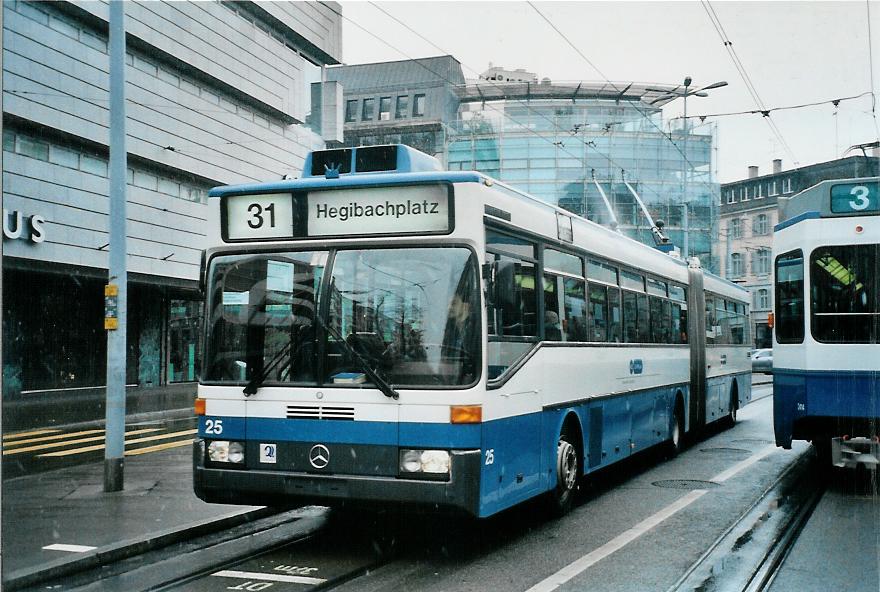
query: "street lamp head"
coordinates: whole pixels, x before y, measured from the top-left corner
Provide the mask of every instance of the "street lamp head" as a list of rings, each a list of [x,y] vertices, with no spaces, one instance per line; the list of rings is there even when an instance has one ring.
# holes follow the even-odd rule
[[[691,85],[692,79],[690,76],[686,76],[684,80],[684,86],[686,87]]]
[[[721,81],[709,85],[702,88],[701,90],[708,90],[718,88],[720,88],[728,85],[729,84],[725,81]]]

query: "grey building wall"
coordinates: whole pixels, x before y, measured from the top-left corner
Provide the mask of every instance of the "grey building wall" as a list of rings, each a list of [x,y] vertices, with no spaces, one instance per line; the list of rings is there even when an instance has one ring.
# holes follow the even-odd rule
[[[195,280],[204,238],[206,190],[212,185],[276,178],[299,168],[307,151],[324,145],[319,138],[297,123],[306,120],[307,70],[318,68],[303,56],[321,56],[336,63],[341,52],[339,7],[313,3],[262,4],[259,10],[249,10],[249,3],[126,2],[126,23],[128,43],[126,86],[129,163],[129,228],[130,268],[132,272]],[[46,240],[37,245],[23,241],[7,241],[7,256],[102,268],[107,265],[106,245],[108,109],[107,3],[103,2],[37,3],[17,1],[4,3],[4,117],[14,136],[3,143],[8,157],[3,182],[7,209],[46,217]],[[302,26],[301,33],[287,27]],[[260,14],[273,16],[261,22]]]

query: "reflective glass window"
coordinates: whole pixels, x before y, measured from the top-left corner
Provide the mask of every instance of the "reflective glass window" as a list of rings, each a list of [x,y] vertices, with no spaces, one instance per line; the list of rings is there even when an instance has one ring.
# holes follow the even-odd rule
[[[811,331],[817,341],[829,343],[878,343],[880,320],[880,245],[821,246],[812,252],[810,261]]]
[[[802,343],[804,336],[804,265],[802,251],[796,250],[779,256],[776,260],[775,312],[776,334],[778,343]]]

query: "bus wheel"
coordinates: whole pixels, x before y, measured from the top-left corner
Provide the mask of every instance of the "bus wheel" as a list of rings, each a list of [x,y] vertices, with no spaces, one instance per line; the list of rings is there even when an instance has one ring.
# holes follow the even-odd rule
[[[559,438],[557,446],[557,457],[556,461],[557,483],[552,495],[551,510],[556,517],[561,516],[569,512],[573,506],[579,475],[579,452],[574,438],[570,436],[568,432],[564,431]]]
[[[683,450],[684,446],[683,442],[684,438],[684,425],[683,414],[680,405],[676,404],[674,412],[671,419],[670,432],[670,438],[667,444],[667,456],[670,458],[677,456]]]
[[[727,427],[731,428],[735,426],[737,420],[738,404],[738,391],[735,384],[731,391],[730,399],[730,403],[728,415],[724,418],[724,422]]]

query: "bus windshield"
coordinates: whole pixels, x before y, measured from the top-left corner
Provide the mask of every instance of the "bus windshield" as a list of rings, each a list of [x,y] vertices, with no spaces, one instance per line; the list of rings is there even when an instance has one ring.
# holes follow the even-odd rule
[[[440,248],[387,248],[228,255],[213,257],[209,271],[207,354],[203,378],[204,382],[242,384],[257,378],[260,384],[355,385],[371,382],[364,364],[395,387],[465,386],[475,382],[479,374],[479,302],[477,264],[470,250],[458,247]]]

